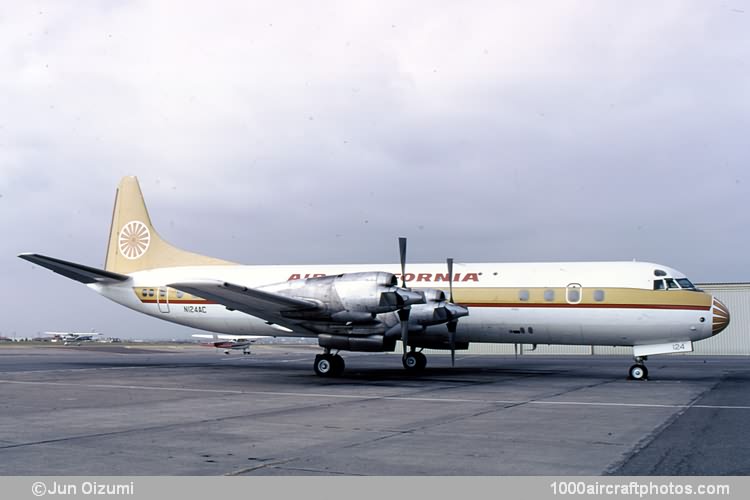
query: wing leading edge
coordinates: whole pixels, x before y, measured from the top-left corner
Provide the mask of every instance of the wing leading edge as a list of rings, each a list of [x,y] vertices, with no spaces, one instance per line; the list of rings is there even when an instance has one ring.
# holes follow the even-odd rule
[[[304,328],[299,323],[284,316],[285,313],[304,311],[313,311],[319,308],[319,304],[313,301],[285,296],[226,282],[211,280],[172,283],[167,286],[219,303],[232,310],[237,310],[265,320],[271,323],[298,330]]]

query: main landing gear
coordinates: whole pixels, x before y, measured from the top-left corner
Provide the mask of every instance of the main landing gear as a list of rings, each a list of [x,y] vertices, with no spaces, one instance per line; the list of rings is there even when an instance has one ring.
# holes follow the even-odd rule
[[[629,370],[628,375],[629,380],[648,380],[648,371],[644,363],[648,358],[644,356],[642,357],[635,357],[636,364],[632,365]]]
[[[324,377],[336,377],[341,376],[345,368],[345,363],[343,358],[338,354],[332,354],[329,348],[322,354],[316,355],[314,363],[314,370],[317,375]],[[404,368],[409,372],[415,373],[420,372],[425,369],[427,362],[426,356],[423,353],[412,350],[403,356],[402,361]]]
[[[409,372],[417,372],[422,371],[426,367],[427,361],[426,357],[423,353],[412,350],[403,356],[402,361],[404,368]]]
[[[345,363],[343,358],[338,354],[331,354],[330,350],[326,349],[325,353],[316,355],[314,363],[314,370],[317,375],[325,377],[337,377],[341,375],[345,368]]]

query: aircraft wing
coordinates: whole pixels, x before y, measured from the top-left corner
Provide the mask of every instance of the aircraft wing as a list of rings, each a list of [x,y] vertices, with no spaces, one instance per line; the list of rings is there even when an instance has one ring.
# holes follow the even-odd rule
[[[167,286],[219,303],[232,310],[236,310],[294,330],[306,329],[302,327],[296,322],[284,316],[283,313],[288,312],[319,309],[319,305],[313,301],[285,296],[226,282],[211,280],[194,281],[168,284]]]
[[[130,277],[125,275],[91,267],[38,254],[30,253],[19,254],[18,257],[51,270],[56,273],[85,284],[98,283],[110,283],[127,281]]]
[[[209,339],[226,340],[248,340],[252,342],[262,338],[271,338],[268,336],[244,335],[236,335],[218,334],[214,335],[210,334],[193,334],[192,337],[197,338]]]

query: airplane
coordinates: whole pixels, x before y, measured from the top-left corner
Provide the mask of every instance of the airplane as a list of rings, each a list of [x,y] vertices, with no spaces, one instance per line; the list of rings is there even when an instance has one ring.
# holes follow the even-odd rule
[[[451,351],[451,365],[455,365],[455,351],[468,349],[470,343],[488,343],[632,346],[635,363],[628,370],[628,379],[645,380],[649,377],[645,362],[650,355],[691,352],[694,342],[717,335],[728,326],[731,317],[724,303],[695,287],[683,273],[667,266],[646,262],[475,263],[412,264],[406,269],[406,238],[399,238],[400,265],[243,265],[182,250],[167,243],[153,228],[137,178],[124,176],[117,189],[104,270],[35,253],[23,253],[19,257],[84,284],[109,299],[144,314],[191,327],[232,336],[251,335],[316,338],[323,352],[315,356],[313,367],[316,375],[334,377],[344,373],[343,351],[392,352],[401,340],[403,367],[409,372],[420,372],[427,364],[424,348]]]
[[[228,355],[230,354],[231,350],[241,350],[244,355],[251,355],[250,346],[259,339],[263,338],[267,338],[267,336],[254,336],[250,335],[244,336],[219,335],[215,333],[213,334],[193,334],[192,337],[205,339],[206,338],[213,339],[213,342],[204,345],[212,346],[218,349],[224,349],[224,353]]]
[[[79,345],[83,342],[87,342],[94,341],[94,337],[101,335],[100,333],[88,332],[84,333],[74,332],[63,332],[45,331],[43,334],[53,336],[53,341],[62,340],[64,345],[69,345],[74,344]]]

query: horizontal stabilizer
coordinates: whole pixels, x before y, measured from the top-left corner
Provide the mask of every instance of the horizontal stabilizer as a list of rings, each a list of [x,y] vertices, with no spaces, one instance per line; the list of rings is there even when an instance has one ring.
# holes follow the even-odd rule
[[[51,270],[54,272],[69,278],[86,284],[97,283],[104,283],[123,282],[129,280],[129,276],[58,259],[38,254],[28,253],[18,255],[18,257]]]

